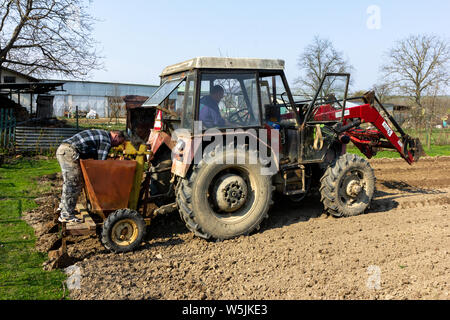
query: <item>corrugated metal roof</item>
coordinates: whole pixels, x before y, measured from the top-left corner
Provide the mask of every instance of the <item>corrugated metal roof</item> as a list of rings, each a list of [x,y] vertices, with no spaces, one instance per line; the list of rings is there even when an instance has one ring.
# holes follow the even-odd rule
[[[99,97],[114,96],[139,95],[144,96],[151,96],[158,86],[152,85],[121,84],[115,83],[89,82],[81,81],[69,81],[64,84],[64,92],[53,92],[54,95],[63,95],[86,96],[97,96]]]

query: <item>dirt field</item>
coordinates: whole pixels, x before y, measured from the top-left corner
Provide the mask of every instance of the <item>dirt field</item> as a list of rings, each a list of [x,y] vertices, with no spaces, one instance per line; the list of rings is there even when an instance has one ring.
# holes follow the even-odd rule
[[[86,239],[69,247],[69,254],[81,260],[76,265],[81,269],[81,289],[70,292],[71,299],[295,299],[449,299],[450,261],[450,157],[424,158],[411,167],[401,160],[384,159],[371,161],[377,178],[377,192],[371,208],[366,214],[357,217],[337,219],[324,215],[318,195],[313,195],[300,204],[276,203],[269,217],[258,232],[250,236],[217,243],[195,238],[182,224],[177,213],[155,219],[148,231],[148,240],[138,252],[117,255],[106,253],[96,238]],[[45,241],[41,240],[41,249],[45,247]],[[51,201],[42,205],[50,207]]]

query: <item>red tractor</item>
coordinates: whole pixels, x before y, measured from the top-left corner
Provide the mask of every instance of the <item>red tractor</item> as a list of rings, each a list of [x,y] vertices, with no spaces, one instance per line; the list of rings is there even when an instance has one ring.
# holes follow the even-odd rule
[[[246,234],[258,229],[262,220],[268,216],[275,191],[299,203],[314,186],[320,191],[325,211],[336,217],[347,217],[363,213],[369,206],[375,192],[375,176],[370,164],[359,156],[346,153],[346,145],[352,141],[367,158],[371,158],[382,148],[394,149],[410,164],[418,160],[423,151],[419,140],[408,136],[371,91],[360,97],[347,98],[350,74],[326,74],[313,98],[309,100],[295,101],[284,74],[284,60],[222,58],[196,58],[166,68],[161,75],[161,87],[142,105],[141,110],[153,110],[157,126],[145,137],[152,152],[150,159],[153,165],[148,174],[149,195],[142,194],[140,204],[157,203],[159,208],[177,208],[188,229],[204,239],[227,239]],[[132,127],[130,131],[139,131]]]

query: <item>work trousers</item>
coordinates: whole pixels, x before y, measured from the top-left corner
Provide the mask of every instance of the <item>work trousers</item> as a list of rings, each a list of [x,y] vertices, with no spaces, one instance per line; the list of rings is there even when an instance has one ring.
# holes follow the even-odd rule
[[[56,156],[62,171],[63,183],[61,199],[59,207],[61,214],[67,215],[71,215],[75,214],[76,205],[82,189],[83,183],[81,170],[79,162],[79,154],[74,147],[69,144],[62,143],[57,150]]]

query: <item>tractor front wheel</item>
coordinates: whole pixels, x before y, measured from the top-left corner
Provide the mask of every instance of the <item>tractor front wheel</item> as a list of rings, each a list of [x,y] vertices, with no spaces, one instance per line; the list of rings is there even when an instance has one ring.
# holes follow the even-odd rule
[[[336,217],[346,217],[358,215],[364,212],[369,206],[374,194],[375,188],[375,178],[373,170],[365,159],[353,154],[346,154],[339,157],[334,164],[328,167],[321,180],[321,186],[320,190],[325,211]]]
[[[260,163],[249,164],[250,152],[235,149],[212,153],[198,165],[194,167],[188,177],[182,180],[177,190],[177,202],[181,216],[188,229],[201,238],[224,240],[248,234],[258,229],[263,219],[268,217],[268,212],[272,202],[272,194],[273,188],[271,175],[262,174],[264,166]],[[226,159],[246,159],[241,165],[236,162],[232,164],[226,164]],[[257,159],[257,154],[252,155]]]
[[[107,249],[115,253],[132,251],[138,247],[144,238],[146,231],[146,225],[142,215],[135,211],[128,209],[121,209],[108,216],[104,223],[101,236],[101,242]]]

